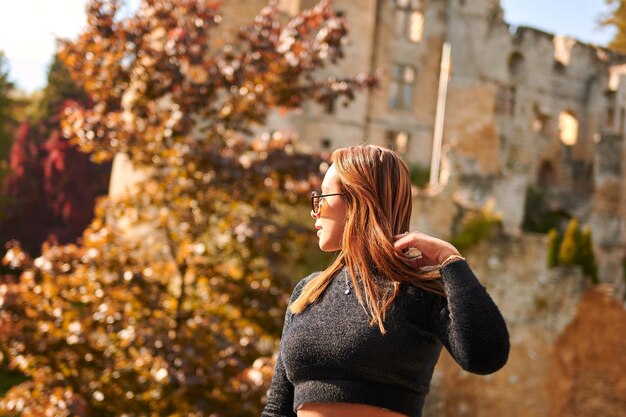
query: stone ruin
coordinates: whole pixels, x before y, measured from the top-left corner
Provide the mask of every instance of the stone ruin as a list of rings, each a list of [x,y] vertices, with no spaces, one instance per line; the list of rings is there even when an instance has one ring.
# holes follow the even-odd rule
[[[349,24],[351,40],[344,60],[325,69],[320,75],[349,75],[359,71],[384,71],[380,89],[359,94],[350,106],[307,104],[301,112],[284,115],[272,114],[269,128],[295,130],[306,147],[318,151],[367,142],[391,147],[402,153],[408,164],[428,169],[431,164],[437,107],[442,51],[445,43],[450,43],[451,67],[443,117],[440,185],[436,193],[423,192],[416,203],[415,226],[440,236],[449,236],[462,211],[489,207],[502,218],[505,233],[510,236],[521,236],[527,190],[540,189],[550,210],[577,218],[592,230],[601,281],[613,283],[618,294],[624,294],[624,260],[626,254],[626,147],[623,142],[626,129],[626,57],[604,48],[527,27],[515,27],[504,21],[502,8],[497,0],[334,0],[333,7],[345,15]],[[250,19],[266,4],[264,0],[223,3],[223,14],[233,27]],[[279,5],[286,18],[318,3],[313,0],[280,0]]]

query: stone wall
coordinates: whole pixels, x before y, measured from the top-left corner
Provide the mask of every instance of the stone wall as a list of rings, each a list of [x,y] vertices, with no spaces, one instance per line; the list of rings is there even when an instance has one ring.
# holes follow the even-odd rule
[[[599,275],[603,281],[613,283],[616,287],[618,293],[625,293],[625,281],[624,260],[626,256],[626,192],[625,185],[626,173],[624,167],[624,157],[626,153],[623,136],[615,134],[605,134],[598,137],[595,149],[595,167],[594,176],[595,190],[592,201],[593,209],[590,221],[594,240],[594,249],[598,259]]]
[[[618,417],[624,416],[626,407],[626,345],[623,340],[626,329],[626,311],[623,304],[611,297],[612,288],[604,286],[598,286],[586,293],[579,305],[574,319],[556,339],[550,357],[550,366],[546,387],[551,400],[549,413],[545,416],[554,417],[585,417],[589,416]]]
[[[578,304],[589,283],[578,268],[561,268],[547,269],[546,264],[547,238],[543,235],[525,235],[514,239],[507,238],[484,242],[466,255],[469,263],[481,282],[486,287],[501,311],[507,323],[511,339],[511,351],[508,363],[500,371],[488,376],[473,375],[462,370],[445,350],[436,368],[430,393],[428,397],[424,417],[491,417],[535,417],[548,415],[551,400],[546,387],[547,380],[554,358],[552,353],[556,339],[574,318]]]
[[[621,268],[626,251],[623,238],[626,233],[625,212],[626,170],[621,168],[606,179],[604,158],[626,160],[624,146],[603,152],[594,144],[606,134],[615,136],[620,144],[626,132],[626,57],[605,49],[527,27],[513,27],[505,22],[499,2],[488,0],[424,0],[416,11],[424,16],[423,36],[418,42],[397,34],[397,10],[394,1],[366,2],[358,5],[348,0],[334,0],[335,7],[344,12],[352,28],[353,45],[346,50],[346,59],[341,67],[329,68],[326,73],[353,73],[355,69],[372,71],[381,67],[386,74],[378,90],[361,94],[354,106],[327,114],[315,106],[305,108],[299,116],[302,139],[311,149],[320,149],[323,140],[333,148],[366,142],[386,145],[389,131],[406,131],[411,139],[404,156],[408,164],[430,165],[442,44],[450,41],[452,53],[452,72],[449,82],[444,127],[444,145],[454,148],[455,190],[449,194],[455,205],[469,209],[490,206],[501,216],[506,234],[517,237],[521,232],[526,191],[530,187],[540,188],[546,196],[551,210],[565,212],[592,227],[595,236],[610,232],[622,236],[613,238],[611,248],[597,246],[601,280],[617,283],[618,291],[624,291]],[[410,109],[392,109],[389,103],[394,65],[410,65],[416,70]],[[431,211],[434,217],[421,223],[451,225],[456,211],[447,209],[448,217],[439,211]],[[607,195],[611,195],[617,208],[610,219],[595,210],[609,203]],[[571,143],[564,143],[567,118],[578,124]],[[422,204],[421,212],[430,211],[426,206],[436,203]],[[315,3],[308,0],[302,7]]]

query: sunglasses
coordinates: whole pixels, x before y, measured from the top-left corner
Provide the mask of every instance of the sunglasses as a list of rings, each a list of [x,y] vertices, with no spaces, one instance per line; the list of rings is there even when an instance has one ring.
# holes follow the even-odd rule
[[[333,196],[338,195],[343,195],[344,193],[321,194],[319,194],[315,191],[313,191],[310,196],[311,200],[311,204],[312,210],[315,215],[319,214],[321,206],[322,199],[325,197]]]

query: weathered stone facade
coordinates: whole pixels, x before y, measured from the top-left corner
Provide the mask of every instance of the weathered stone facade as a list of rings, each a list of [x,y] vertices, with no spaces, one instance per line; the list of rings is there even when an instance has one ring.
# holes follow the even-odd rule
[[[545,386],[553,359],[554,342],[575,316],[578,305],[589,283],[578,268],[567,267],[547,268],[545,261],[546,236],[539,234],[525,234],[516,238],[504,237],[488,242],[484,242],[468,254],[468,261],[501,310],[507,323],[511,340],[511,351],[507,365],[501,370],[490,376],[477,376],[464,371],[455,363],[448,353],[444,351],[436,368],[424,415],[426,417],[444,416],[449,417],[476,416],[539,417],[548,416],[551,402]],[[604,327],[599,327],[597,331],[602,332]]]
[[[334,0],[334,7],[345,14],[350,26],[351,43],[346,50],[346,59],[318,75],[351,75],[357,72],[383,70],[385,74],[379,89],[361,94],[347,108],[338,103],[332,110],[317,104],[307,104],[299,113],[271,116],[270,127],[296,130],[308,148],[318,150],[368,142],[397,147],[411,165],[430,166],[442,49],[444,42],[451,44],[452,72],[449,81],[443,131],[443,147],[454,148],[455,188],[446,194],[454,204],[469,208],[479,208],[489,204],[502,217],[505,230],[509,235],[520,235],[527,187],[534,186],[545,192],[552,210],[561,210],[592,227],[601,280],[613,283],[623,293],[624,283],[623,259],[626,255],[626,149],[623,142],[626,129],[626,57],[602,48],[526,27],[514,27],[503,21],[503,12],[497,0]],[[224,20],[234,26],[248,20],[265,4],[265,0],[224,2]],[[281,0],[286,14],[314,6],[315,0]]]

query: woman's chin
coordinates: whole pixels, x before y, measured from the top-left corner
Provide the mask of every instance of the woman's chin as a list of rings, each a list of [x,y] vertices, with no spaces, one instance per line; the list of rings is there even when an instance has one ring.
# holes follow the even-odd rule
[[[340,250],[340,247],[337,245],[332,245],[327,242],[323,241],[320,238],[319,244],[319,248],[324,252],[334,252]]]

